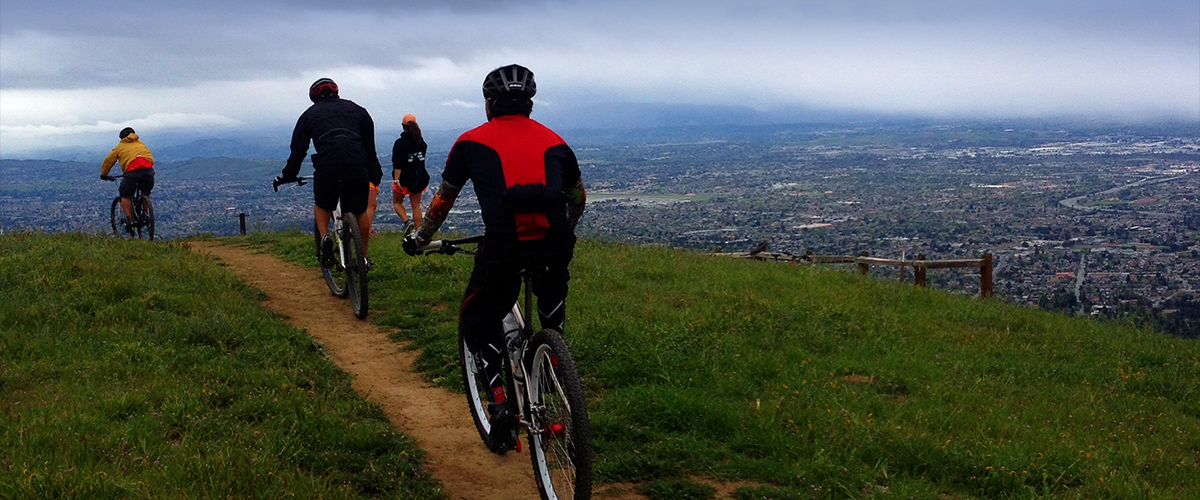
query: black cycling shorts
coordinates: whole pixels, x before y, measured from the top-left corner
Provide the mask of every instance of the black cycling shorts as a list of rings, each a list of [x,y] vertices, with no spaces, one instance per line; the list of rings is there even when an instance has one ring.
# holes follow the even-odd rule
[[[323,209],[331,212],[335,210],[340,199],[343,213],[363,214],[368,206],[369,180],[366,168],[350,167],[325,166],[314,170],[313,188],[315,205]]]
[[[145,168],[143,169],[133,170],[125,173],[119,186],[119,196],[123,198],[132,198],[139,188],[143,196],[150,196],[154,184],[155,177],[153,168]]]

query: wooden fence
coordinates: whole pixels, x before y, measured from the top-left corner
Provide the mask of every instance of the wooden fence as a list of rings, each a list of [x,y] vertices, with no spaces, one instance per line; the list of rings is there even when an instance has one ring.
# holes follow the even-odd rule
[[[991,253],[985,253],[977,259],[926,260],[924,254],[919,254],[915,260],[874,258],[869,256],[868,252],[861,252],[859,256],[823,256],[815,255],[810,252],[799,256],[787,253],[762,251],[758,252],[742,252],[715,254],[748,259],[805,264],[856,264],[861,274],[867,275],[871,266],[890,266],[899,268],[900,281],[906,281],[906,268],[912,268],[914,273],[914,285],[926,287],[926,271],[931,269],[966,268],[978,268],[980,272],[980,296],[985,298],[993,296],[993,259]]]

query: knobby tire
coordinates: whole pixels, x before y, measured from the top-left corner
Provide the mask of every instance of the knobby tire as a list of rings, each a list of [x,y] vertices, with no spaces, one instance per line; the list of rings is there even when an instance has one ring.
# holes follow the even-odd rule
[[[489,385],[478,365],[478,361],[468,347],[464,336],[460,334],[459,341],[461,368],[465,393],[467,398],[469,409],[477,431],[484,444],[488,443],[490,431],[490,424],[487,410]]]
[[[355,316],[359,319],[364,319],[369,311],[367,272],[362,237],[359,227],[356,214],[343,213],[343,235],[342,242],[346,255],[346,286]]]
[[[142,204],[141,211],[142,213],[144,226],[146,230],[147,239],[150,241],[154,241],[155,227],[155,222],[153,208],[152,204],[148,196],[141,196]],[[139,235],[141,232],[143,228],[139,227]]]
[[[546,405],[541,420],[542,432],[538,433],[531,426],[529,434],[531,459],[542,500],[586,500],[591,499],[593,455],[589,419],[582,382],[573,357],[561,334],[553,329],[543,329],[532,337],[527,354],[530,391],[534,400],[529,402],[530,407]],[[557,432],[550,431],[557,424],[561,426]]]
[[[475,357],[468,347],[464,336],[460,334],[459,341],[460,360],[464,389],[471,415],[478,433],[485,447],[489,441],[490,429],[489,415],[487,409],[488,401],[489,384],[480,370]],[[501,372],[506,375],[506,389],[509,393],[509,397],[516,397],[514,385],[511,380],[511,367],[507,352],[502,357],[503,366]],[[510,323],[519,329],[517,321],[513,316],[519,317],[521,311],[514,306],[505,320],[506,329]]]
[[[118,237],[122,237],[124,232],[123,224],[121,224],[122,227],[118,228],[123,216],[123,210],[120,205],[120,197],[115,197],[112,203],[111,210],[111,223],[113,235]]]
[[[321,241],[321,237],[317,222],[314,221],[314,227],[313,231],[315,246],[317,254],[318,266],[321,267],[323,277],[332,295],[339,298],[346,298],[348,289],[345,283],[344,275],[336,268],[341,264],[338,263],[332,268],[327,269],[320,265]],[[334,250],[337,251],[339,247],[338,242],[341,237],[334,229],[335,225],[332,218],[328,229],[328,233],[334,240]]]

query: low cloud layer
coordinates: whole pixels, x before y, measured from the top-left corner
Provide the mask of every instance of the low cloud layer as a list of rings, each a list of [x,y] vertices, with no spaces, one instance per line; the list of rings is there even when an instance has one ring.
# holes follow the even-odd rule
[[[1200,10],[1193,0],[1130,2],[1112,0],[1039,2],[817,0],[813,1],[575,2],[379,1],[309,2],[205,2],[6,2],[0,21],[0,153],[79,142],[109,141],[90,132],[137,123],[153,128],[227,130],[288,127],[308,103],[304,90],[316,77],[334,77],[347,97],[368,107],[382,128],[398,128],[399,116],[413,111],[427,128],[464,128],[483,120],[478,88],[484,73],[497,66],[517,61],[534,69],[539,79],[539,100],[560,111],[612,102],[749,106],[761,110],[794,107],[846,109],[861,112],[984,117],[1077,115],[1119,119],[1200,118]]]

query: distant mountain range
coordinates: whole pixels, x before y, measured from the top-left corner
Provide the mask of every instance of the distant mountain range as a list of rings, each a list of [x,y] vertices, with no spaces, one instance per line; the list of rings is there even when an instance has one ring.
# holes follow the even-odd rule
[[[793,124],[815,124],[838,125],[866,121],[890,121],[898,118],[851,111],[795,107],[762,111],[746,106],[643,103],[602,103],[600,104],[535,106],[534,117],[557,131],[570,141],[571,136],[607,140],[621,137],[640,138],[650,129],[666,129],[667,134],[677,134],[672,129],[709,129],[702,136],[730,128]],[[281,160],[287,158],[292,122],[268,129],[246,130],[217,130],[201,135],[191,131],[147,131],[144,137],[159,162],[171,162],[197,158],[219,157]],[[48,159],[68,161],[96,162],[103,158],[111,146],[66,147],[2,154],[1,159]],[[474,125],[467,123],[462,128],[441,130],[425,129],[426,139],[432,150],[441,147],[447,149],[458,135]],[[389,156],[392,142],[399,136],[401,130],[377,129],[377,148],[382,157]]]
[[[534,118],[556,130],[570,143],[582,145],[629,144],[693,140],[765,138],[772,136],[835,130],[839,133],[863,133],[867,131],[908,134],[932,127],[941,130],[948,126],[981,129],[1055,130],[1090,135],[1136,129],[1143,135],[1190,135],[1200,129],[1196,122],[1123,123],[1073,119],[971,120],[945,120],[900,116],[885,116],[850,111],[795,107],[762,111],[743,106],[725,105],[690,105],[612,103],[585,107],[561,108],[555,107],[535,108]],[[178,162],[201,158],[259,159],[281,161],[287,158],[291,130],[290,126],[248,131],[218,131],[198,137],[194,132],[155,132],[147,141],[158,162]],[[37,159],[99,163],[108,151],[108,146],[101,148],[68,147],[25,152],[18,155],[5,154],[2,159]],[[446,152],[464,130],[425,130],[425,138],[432,151]],[[389,166],[392,142],[400,135],[400,130],[376,130],[377,148],[382,163]]]

